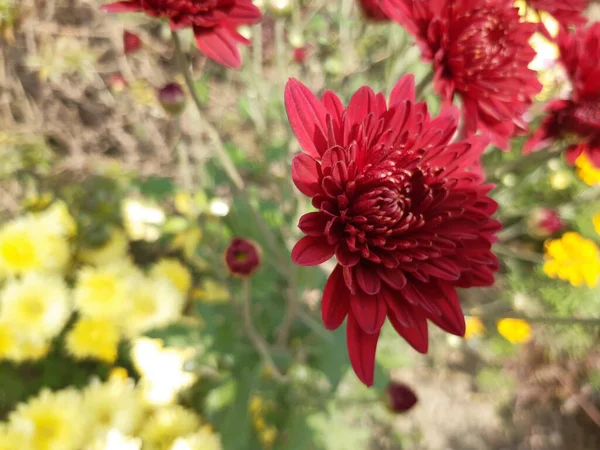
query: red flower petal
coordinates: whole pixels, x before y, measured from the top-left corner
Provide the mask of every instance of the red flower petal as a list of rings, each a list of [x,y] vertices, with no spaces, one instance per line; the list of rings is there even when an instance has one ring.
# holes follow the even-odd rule
[[[415,101],[415,80],[413,74],[407,74],[401,78],[393,89],[390,96],[390,107],[395,106],[403,101],[408,100],[414,103]]]
[[[285,104],[286,110],[291,127],[301,146],[309,155],[318,158],[327,150],[326,115],[325,108],[316,96],[304,85],[297,80],[292,78],[287,83],[285,89]]]
[[[353,315],[356,321],[365,332],[371,334],[379,332],[385,320],[387,312],[385,301],[377,295],[367,295],[361,292],[357,292],[357,294],[350,296],[350,304]]]
[[[462,337],[465,333],[465,322],[464,315],[462,311],[458,295],[454,287],[447,283],[439,283],[438,288],[440,292],[440,296],[435,300],[441,311],[441,316],[432,315],[428,317],[438,326],[449,333]]]
[[[367,386],[371,386],[373,383],[376,348],[379,336],[379,332],[372,334],[365,333],[357,323],[352,314],[349,314],[346,326],[347,347],[350,361],[354,371],[359,379]]]
[[[101,10],[102,10],[108,13],[119,13],[138,12],[143,10],[143,8],[138,2],[132,1],[121,1],[101,6]]]
[[[236,39],[228,28],[222,27],[206,28],[194,27],[194,32],[196,44],[199,50],[209,58],[227,67],[234,68],[240,68],[242,62],[240,54],[236,44]]]
[[[332,330],[337,329],[342,323],[348,313],[350,306],[350,302],[349,298],[350,294],[345,284],[341,266],[337,265],[329,277],[324,288],[321,306],[321,313],[323,322],[326,328]]]
[[[228,21],[232,23],[243,24],[252,24],[256,23],[260,21],[262,15],[259,8],[258,8],[250,1],[236,1],[233,7],[227,13],[228,17]]]
[[[364,264],[360,264],[356,266],[355,272],[357,281],[359,286],[366,294],[370,295],[374,295],[378,293],[381,285],[381,281],[376,270]]]
[[[414,320],[415,326],[411,327],[405,327],[399,320],[395,314],[388,314],[388,319],[398,334],[402,336],[413,348],[419,352],[424,354],[428,352],[428,335],[427,322],[425,317],[413,312],[412,320]]]
[[[332,217],[324,213],[320,212],[310,212],[302,216],[298,224],[298,228],[304,233],[310,236],[318,236],[322,235],[325,231],[327,224]]]
[[[334,255],[335,248],[328,243],[326,237],[321,237],[305,236],[297,242],[292,251],[291,255],[292,259],[296,264],[304,266],[312,266],[320,264],[330,259]]]
[[[310,197],[317,195],[321,190],[320,186],[321,170],[318,162],[307,154],[300,153],[293,158],[291,167],[292,179],[297,188],[304,194]]]

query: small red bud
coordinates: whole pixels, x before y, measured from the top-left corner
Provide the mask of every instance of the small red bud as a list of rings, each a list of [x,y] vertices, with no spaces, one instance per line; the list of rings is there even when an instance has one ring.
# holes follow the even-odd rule
[[[241,238],[233,238],[225,253],[225,261],[227,268],[231,274],[235,276],[246,277],[251,275],[257,270],[260,265],[260,249],[256,244],[249,240]]]
[[[181,113],[185,106],[185,95],[181,86],[177,83],[173,82],[167,84],[158,90],[158,99],[165,111],[173,115],[177,115]]]
[[[548,238],[564,228],[565,224],[561,219],[557,212],[551,209],[542,207],[533,209],[527,218],[527,225],[529,233],[534,237],[542,239]]]
[[[306,45],[302,47],[297,47],[293,49],[292,58],[296,63],[300,64],[304,64],[307,59],[309,53],[309,49]]]
[[[124,54],[132,54],[138,51],[142,47],[142,42],[138,35],[132,32],[125,30],[123,34],[123,38]]]
[[[117,73],[109,76],[107,83],[111,91],[116,92],[121,92],[125,90],[127,86],[127,83],[123,76],[119,73]]]
[[[384,397],[387,409],[394,413],[403,413],[408,411],[416,404],[418,400],[416,395],[410,387],[402,383],[391,381],[388,385],[385,391]]]

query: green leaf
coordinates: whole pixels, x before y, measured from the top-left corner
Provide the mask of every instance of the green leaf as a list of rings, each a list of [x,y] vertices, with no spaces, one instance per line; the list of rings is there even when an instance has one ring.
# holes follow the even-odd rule
[[[159,200],[174,194],[176,187],[174,181],[170,178],[164,177],[152,176],[142,180],[137,180],[136,184],[142,195]]]

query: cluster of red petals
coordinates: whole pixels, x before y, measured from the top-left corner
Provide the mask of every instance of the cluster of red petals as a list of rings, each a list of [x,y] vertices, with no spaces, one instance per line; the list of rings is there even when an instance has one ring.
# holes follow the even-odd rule
[[[479,130],[491,136],[497,146],[506,149],[511,136],[527,130],[527,123],[522,119],[534,96],[542,89],[535,72],[527,67],[536,54],[527,41],[537,28],[536,24],[521,22],[517,9],[508,0],[381,0],[382,7],[391,18],[405,27],[417,40],[424,59],[434,63],[434,87],[445,102],[451,102],[456,94],[462,99],[466,135],[471,136]]]
[[[561,27],[566,28],[573,26],[579,26],[584,25],[587,21],[584,12],[591,1],[592,0],[571,0],[567,1],[563,0],[528,0],[527,4],[527,8],[533,8],[538,14],[543,11],[544,11],[550,14],[557,20]]]
[[[261,262],[260,251],[259,247],[251,241],[243,238],[234,237],[231,241],[225,253],[225,263],[228,270],[232,275],[240,277],[247,277],[253,274],[259,267]]]
[[[359,0],[360,7],[365,17],[371,20],[376,21],[384,22],[391,20],[388,16],[383,10],[380,5],[380,0]]]
[[[595,166],[600,168],[600,21],[586,28],[582,28],[575,33],[561,32],[557,39],[560,50],[561,62],[567,71],[572,87],[571,98],[566,100],[561,99],[550,102],[546,107],[547,116],[540,126],[526,144],[524,148],[524,153],[540,150],[552,140],[563,139],[570,143],[567,152],[567,158],[571,164],[584,152]]]
[[[236,31],[239,26],[257,23],[261,18],[261,11],[248,0],[124,0],[103,6],[104,11],[117,13],[128,12],[143,12],[151,16],[168,19],[173,30],[188,27],[192,27],[197,46],[206,56],[227,67],[236,68],[241,67],[241,58],[237,44],[247,45],[251,43]]]
[[[492,187],[471,171],[489,141],[486,137],[474,136],[461,142],[449,143],[457,130],[459,112],[449,105],[438,118],[430,119],[425,102],[415,102],[414,76],[409,75],[402,78],[393,90],[388,102],[382,93],[375,94],[369,87],[359,88],[345,108],[335,93],[327,91],[320,100],[305,86],[293,78],[286,86],[285,101],[289,122],[304,152],[295,156],[292,163],[292,178],[298,189],[311,199],[316,211],[304,214],[298,226],[305,235],[292,250],[292,261],[303,266],[319,265],[336,255],[337,264],[325,285],[322,300],[322,318],[327,329],[337,329],[347,317],[347,346],[351,363],[358,377],[368,386],[373,382],[375,352],[381,327],[387,317],[397,332],[421,353],[428,349],[428,319],[446,331],[462,337],[465,325],[456,287],[490,286],[499,263],[490,248],[500,224],[491,217],[498,205],[487,195]]]

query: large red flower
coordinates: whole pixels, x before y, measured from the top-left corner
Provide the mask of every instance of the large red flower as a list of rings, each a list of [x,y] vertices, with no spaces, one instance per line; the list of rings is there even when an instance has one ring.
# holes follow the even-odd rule
[[[373,383],[374,359],[380,329],[387,317],[398,333],[420,352],[426,352],[428,347],[427,318],[450,333],[462,336],[466,330],[456,287],[490,286],[498,266],[490,245],[500,224],[491,217],[498,205],[487,195],[492,186],[484,184],[482,178],[470,171],[488,143],[487,137],[475,136],[460,142],[450,143],[458,124],[458,110],[449,105],[438,118],[431,119],[423,102],[415,102],[414,77],[410,75],[402,78],[393,90],[388,103],[382,93],[375,94],[369,87],[359,88],[345,108],[334,93],[326,92],[320,100],[304,85],[292,78],[285,88],[285,103],[290,124],[304,151],[293,158],[292,177],[298,189],[311,198],[316,211],[305,214],[300,220],[299,227],[306,236],[299,240],[291,253],[295,264],[309,266],[321,264],[335,255],[338,263],[325,284],[322,301],[322,317],[326,328],[335,329],[347,318],[347,344],[350,360],[357,375],[367,386]]]
[[[434,86],[445,102],[451,102],[457,93],[462,99],[466,135],[473,135],[478,130],[490,135],[498,146],[507,149],[509,137],[528,128],[522,116],[532,102],[532,97],[541,90],[536,73],[527,67],[536,54],[527,41],[536,29],[536,24],[520,22],[518,11],[508,0],[381,0],[381,5],[390,17],[402,25],[416,37],[425,60],[432,61],[434,66]]]
[[[565,100],[561,99],[550,102],[546,107],[547,115],[543,122],[526,144],[524,148],[524,153],[539,150],[553,140],[565,140],[570,144],[567,150],[568,161],[573,164],[575,160],[581,153],[585,153],[596,167],[600,167],[600,21],[585,29],[581,29],[575,33],[561,32],[557,39],[561,55],[560,60],[567,72],[572,85],[572,91],[570,99]]]
[[[175,30],[186,27],[192,27],[198,48],[208,57],[221,64],[228,67],[237,68],[241,67],[241,57],[236,44],[249,45],[250,42],[236,31],[238,26],[257,23],[261,17],[260,10],[252,4],[252,0],[124,0],[103,6],[103,9],[108,12],[144,12],[150,16],[168,19],[171,25],[171,29]]]

